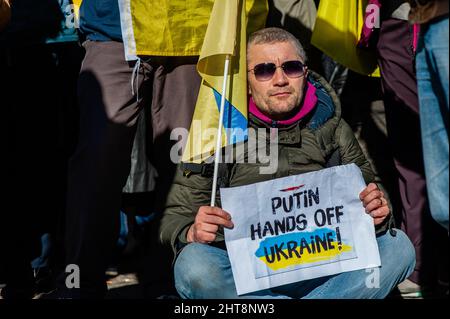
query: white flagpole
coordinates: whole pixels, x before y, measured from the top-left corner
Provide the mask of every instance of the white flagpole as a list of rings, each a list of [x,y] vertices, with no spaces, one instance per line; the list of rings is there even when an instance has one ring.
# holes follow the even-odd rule
[[[221,159],[222,137],[222,131],[224,111],[226,96],[227,83],[228,79],[229,67],[231,56],[227,55],[225,60],[224,71],[223,83],[220,107],[219,118],[219,123],[217,137],[215,153],[214,168],[213,181],[211,199],[211,205],[209,206],[215,207],[215,202],[217,187],[217,181],[219,164]]]

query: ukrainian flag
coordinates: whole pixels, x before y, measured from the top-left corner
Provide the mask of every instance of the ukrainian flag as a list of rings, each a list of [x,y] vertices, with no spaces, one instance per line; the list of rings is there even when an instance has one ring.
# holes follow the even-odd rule
[[[77,19],[79,19],[79,11],[82,1],[83,0],[72,0],[71,2],[73,3],[74,7],[74,12]]]
[[[353,0],[349,1],[335,0],[321,0],[319,6],[315,25],[312,36],[311,43],[339,63],[355,72],[369,76],[380,77],[380,72],[377,63],[376,53],[356,48],[361,35],[361,31],[364,23],[365,10],[368,2],[367,0]]]
[[[126,61],[135,60],[139,55],[152,56],[199,56],[212,9],[215,4],[215,0],[118,0],[121,20],[122,33],[125,50]],[[267,0],[246,0],[246,9],[249,16],[249,27],[254,31],[265,24],[268,10]],[[227,0],[221,0],[220,2],[235,2]]]
[[[247,75],[246,52],[246,24],[247,18],[243,0],[216,0],[214,4],[202,48],[197,68],[202,80],[198,98],[188,139],[183,155],[183,162],[190,162],[201,163],[214,154],[216,143],[215,139],[219,124],[219,117],[222,89],[224,78],[224,68],[226,57],[231,56],[230,68],[227,83],[227,92],[223,119],[222,146],[243,141],[246,137],[248,119],[247,110]]]

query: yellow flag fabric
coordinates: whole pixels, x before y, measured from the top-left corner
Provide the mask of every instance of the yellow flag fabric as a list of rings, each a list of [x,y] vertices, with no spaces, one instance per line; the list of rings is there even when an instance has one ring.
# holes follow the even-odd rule
[[[362,28],[364,21],[365,9],[367,5],[367,0],[321,0],[320,3],[311,42],[315,46],[339,63],[353,71],[365,75],[380,77],[380,74],[375,53],[367,51],[357,48],[357,44],[360,38]]]
[[[224,73],[225,60],[227,56],[231,57],[229,73],[227,84],[227,92],[223,124],[223,133],[222,146],[243,141],[246,136],[248,120],[247,109],[247,74],[246,51],[246,26],[247,16],[243,6],[245,0],[216,0],[213,7],[197,67],[203,80],[200,89],[191,127],[183,156],[183,162],[190,162],[201,163],[214,154],[216,144],[215,140],[219,124],[219,115]]]
[[[75,14],[78,20],[79,18],[79,11],[82,1],[83,0],[72,0],[73,5],[74,3],[74,8]]]
[[[72,0],[72,2],[74,7],[75,17],[78,19],[80,19],[80,12],[81,2],[84,0]]]
[[[194,56],[199,55],[214,2],[214,0],[153,0],[149,1],[137,0],[118,0],[121,19],[122,33],[125,46],[126,60],[133,60],[139,55],[174,56]],[[246,0],[246,8],[249,18],[248,32],[255,31],[265,25],[268,9],[267,0]],[[225,3],[229,0],[220,0]]]
[[[81,6],[82,0],[72,0],[72,2],[75,6],[79,8]]]

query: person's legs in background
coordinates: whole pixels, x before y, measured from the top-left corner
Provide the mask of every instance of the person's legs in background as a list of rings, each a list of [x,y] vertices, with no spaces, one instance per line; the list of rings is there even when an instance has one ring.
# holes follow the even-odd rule
[[[421,145],[418,98],[417,93],[417,86],[414,67],[413,36],[413,29],[407,21],[396,19],[389,19],[382,22],[377,49],[382,78],[388,135],[388,140],[394,157],[394,161],[398,175],[398,188],[401,200],[401,212],[394,212],[397,221],[403,230],[411,240],[416,250],[416,268],[408,282],[408,287],[400,287],[401,292],[407,292],[419,296],[424,288],[433,289],[436,282],[438,260],[449,257],[440,257],[434,253],[435,242],[445,240],[429,213],[423,164],[423,153]]]
[[[56,83],[57,89],[55,93],[55,98],[58,104],[57,120],[58,126],[57,145],[61,159],[60,164],[57,168],[59,171],[59,182],[60,186],[57,191],[57,204],[59,208],[57,216],[52,216],[53,220],[52,227],[47,230],[51,237],[52,246],[51,259],[52,271],[58,272],[63,268],[65,251],[64,244],[64,228],[66,202],[67,180],[67,173],[68,163],[75,150],[77,143],[79,124],[79,111],[77,95],[77,86],[81,65],[85,51],[79,42],[72,42],[54,43],[50,45],[54,56],[57,61],[56,78]]]
[[[444,227],[439,230],[443,233],[444,240],[437,248],[437,254],[441,257],[438,278],[438,294],[448,297],[449,286],[448,269],[448,254],[442,254],[443,251],[448,251],[448,239],[449,221],[449,146],[448,142],[449,126],[449,60],[448,41],[443,39],[448,39],[449,28],[447,16],[430,22],[429,26],[423,26],[417,57],[417,73],[420,107],[420,117],[422,138],[424,149],[425,170],[431,214],[438,223]]]
[[[449,100],[449,47],[448,38],[449,34],[448,16],[431,22],[428,26],[424,26],[417,57],[417,73],[420,107],[420,117],[424,154],[425,169],[431,214],[438,223],[449,230],[449,146],[448,142]]]
[[[5,200],[2,204],[0,241],[1,249],[0,262],[4,263],[6,286],[1,295],[6,298],[31,298],[36,291],[31,265],[31,261],[40,254],[40,235],[50,223],[56,223],[52,218],[59,209],[57,196],[58,190],[62,185],[59,184],[59,171],[55,168],[59,166],[61,157],[57,145],[57,122],[58,104],[55,99],[56,81],[56,70],[54,57],[48,45],[44,44],[36,44],[16,48],[0,49],[0,67],[3,80],[1,88],[1,104],[5,114],[5,134],[2,134],[4,140],[6,163]]]
[[[169,190],[172,185],[176,170],[177,164],[171,156],[172,147],[179,142],[177,135],[173,140],[171,133],[180,128],[187,130],[190,128],[200,86],[201,79],[197,71],[198,56],[190,57],[152,57],[150,62],[154,68],[153,86],[149,120],[149,138],[148,153],[151,163],[157,172],[155,189],[152,195],[148,200],[151,205],[151,211],[154,215],[154,219],[148,224],[145,241],[149,245],[148,249],[152,254],[146,256],[144,262],[147,266],[142,278],[145,286],[145,295],[150,298],[159,297],[154,294],[170,294],[175,293],[173,285],[172,267],[173,255],[171,250],[161,244],[159,238],[159,226]],[[154,255],[158,256],[158,262],[155,263]]]
[[[77,81],[84,50],[77,41],[67,41],[67,42],[47,44],[53,58],[55,69],[54,78],[52,82],[52,99],[56,106],[56,128],[54,141],[57,159],[53,168],[57,185],[54,190],[51,200],[53,204],[49,208],[47,214],[43,217],[40,242],[41,242],[41,255],[32,262],[32,266],[37,287],[37,293],[47,293],[55,288],[55,274],[61,271],[64,263],[64,219],[67,177],[67,163],[75,148],[78,129],[78,106],[76,94],[77,90]]]
[[[80,270],[80,289],[71,289],[69,296],[86,298],[102,298],[106,291],[105,272],[116,244],[119,230],[121,198],[122,190],[130,170],[130,158],[136,127],[137,119],[148,94],[148,81],[151,68],[145,61],[141,63],[139,83],[135,82],[134,89],[140,93],[132,92],[131,80],[135,63],[125,62],[123,44],[118,42],[98,42],[88,41],[84,44],[86,53],[78,83],[78,94],[80,109],[80,132],[77,149],[69,162],[66,220],[66,264],[76,264]],[[64,288],[62,279],[60,285]]]

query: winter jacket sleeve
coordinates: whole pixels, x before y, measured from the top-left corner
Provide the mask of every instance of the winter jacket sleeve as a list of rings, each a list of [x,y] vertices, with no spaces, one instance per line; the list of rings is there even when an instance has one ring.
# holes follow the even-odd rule
[[[160,240],[163,244],[171,246],[175,253],[186,243],[186,235],[189,228],[194,222],[198,209],[202,206],[209,205],[212,185],[212,178],[202,176],[201,174],[185,174],[182,165],[178,165],[174,181],[168,196],[164,213],[161,222],[159,231],[160,235]]]
[[[362,150],[350,126],[349,126],[342,118],[336,131],[335,140],[338,144],[341,157],[341,161],[343,165],[347,164],[354,163],[360,168],[364,179],[367,184],[375,182],[375,177],[371,167]],[[392,227],[394,222],[392,211],[392,206],[389,202],[390,214],[381,225],[376,226],[376,234],[384,233],[388,229]],[[377,183],[380,189],[385,193],[383,185],[381,183]]]
[[[341,118],[339,125],[336,130],[335,136],[335,140],[338,145],[341,158],[341,163],[344,165],[354,163],[361,169],[366,185],[374,181],[374,174],[371,168],[370,164],[366,158],[352,130],[348,124]]]

